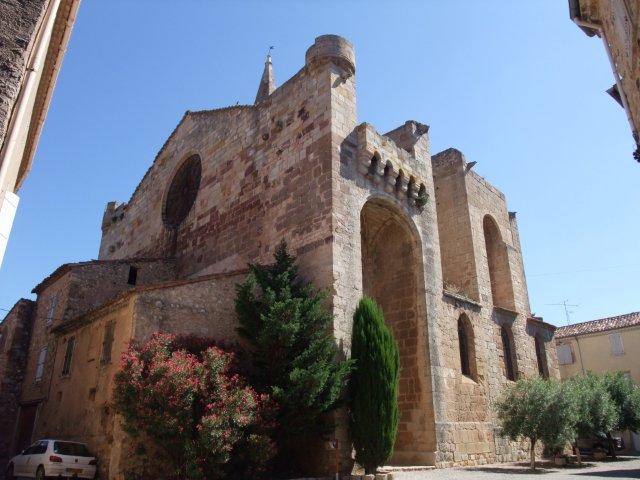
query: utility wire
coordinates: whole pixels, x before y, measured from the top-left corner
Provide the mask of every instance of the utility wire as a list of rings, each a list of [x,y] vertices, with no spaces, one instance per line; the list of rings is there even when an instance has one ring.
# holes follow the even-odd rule
[[[580,269],[569,271],[556,272],[552,272],[533,274],[528,274],[527,277],[549,276],[558,275],[574,274],[576,273],[593,272],[607,270],[619,269],[632,268],[636,268],[640,267],[640,264],[628,264],[626,265],[621,265],[601,267]]]

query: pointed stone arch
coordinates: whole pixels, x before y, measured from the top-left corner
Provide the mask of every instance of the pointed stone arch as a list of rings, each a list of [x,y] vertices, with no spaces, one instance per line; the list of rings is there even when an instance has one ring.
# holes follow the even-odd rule
[[[483,230],[485,243],[487,263],[491,290],[492,302],[495,307],[500,307],[515,311],[515,305],[513,287],[509,262],[507,247],[501,236],[499,228],[496,221],[490,215],[486,215],[483,220]]]
[[[391,463],[399,465],[433,464],[436,445],[427,324],[426,299],[421,244],[415,225],[400,209],[390,202],[379,199],[370,199],[361,209],[361,242],[363,285],[363,293],[373,298],[383,310],[386,322],[395,337],[400,353],[400,373],[399,402],[400,418],[397,438]]]

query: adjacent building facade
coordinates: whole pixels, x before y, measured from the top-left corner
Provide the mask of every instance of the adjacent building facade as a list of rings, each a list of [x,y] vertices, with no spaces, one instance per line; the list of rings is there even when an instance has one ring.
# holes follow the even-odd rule
[[[640,312],[633,312],[628,314],[580,323],[558,328],[555,338],[560,375],[563,380],[588,372],[600,374],[619,371],[625,372],[635,383],[640,384]],[[632,439],[631,435],[626,433],[626,445],[640,451],[640,439],[637,435]]]
[[[580,323],[557,328],[555,338],[560,375],[563,380],[590,371],[600,374],[608,372],[621,371],[626,372],[636,383],[640,384],[640,311],[627,314]]]
[[[19,200],[17,193],[29,171],[61,64],[66,48],[80,0],[30,0],[26,1],[4,1],[0,3],[0,266],[6,248]]]
[[[570,18],[590,37],[599,36],[603,42],[614,74],[615,82],[608,92],[624,109],[627,116],[636,145],[640,144],[640,38],[639,34],[640,22],[640,5],[637,0],[569,0]],[[633,155],[640,163],[640,145]]]
[[[459,150],[450,149],[431,155],[427,125],[412,120],[383,135],[370,124],[357,122],[354,47],[345,39],[332,35],[319,36],[306,53],[304,67],[277,89],[268,58],[255,104],[185,113],[127,203],[108,203],[102,223],[102,238],[98,260],[62,266],[33,290],[38,295],[31,314],[31,332],[12,443],[13,450],[43,435],[86,441],[99,456],[102,478],[122,478],[131,448],[110,405],[114,376],[127,341],[148,339],[153,332],[195,333],[229,341],[236,339],[234,310],[235,285],[245,278],[247,262],[271,262],[274,249],[283,238],[298,259],[301,276],[330,292],[329,305],[334,315],[333,335],[348,357],[353,313],[362,295],[371,295],[381,306],[401,350],[400,425],[392,462],[399,465],[468,465],[525,458],[528,448],[501,438],[491,404],[506,385],[520,377],[538,375],[559,378],[553,339],[554,327],[531,314],[515,213],[508,211],[504,195],[475,172]],[[341,412],[334,438],[338,438],[345,469],[350,465],[351,450],[346,418]],[[321,444],[309,458],[309,470],[318,473],[331,468]]]

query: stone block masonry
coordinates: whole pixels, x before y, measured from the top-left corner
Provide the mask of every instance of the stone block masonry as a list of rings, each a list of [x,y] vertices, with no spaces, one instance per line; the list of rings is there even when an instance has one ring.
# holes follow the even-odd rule
[[[515,214],[508,211],[504,195],[473,171],[461,153],[453,148],[431,156],[428,125],[411,119],[385,135],[368,123],[357,123],[355,50],[350,42],[333,34],[318,37],[306,54],[304,67],[281,86],[275,89],[272,60],[268,57],[255,104],[185,113],[127,203],[108,202],[103,218],[99,260],[61,267],[33,290],[38,294],[20,402],[38,410],[31,437],[53,434],[84,441],[100,455],[102,478],[121,479],[127,465],[128,440],[108,404],[118,357],[131,339],[146,339],[156,330],[204,335],[231,342],[236,340],[234,308],[235,285],[244,278],[248,262],[270,262],[276,245],[284,238],[298,259],[301,276],[329,293],[327,304],[334,314],[333,333],[345,356],[349,356],[353,313],[362,295],[372,296],[381,306],[400,349],[400,425],[391,465],[444,467],[516,460],[528,455],[525,447],[502,439],[491,406],[504,387],[517,378],[534,375],[557,376],[552,326],[531,315]],[[335,412],[336,430],[308,447],[308,476],[332,475],[337,456],[320,445],[338,439],[341,474],[351,474],[353,463],[347,413],[344,409]],[[62,358],[72,336],[75,348],[70,371],[62,375]]]

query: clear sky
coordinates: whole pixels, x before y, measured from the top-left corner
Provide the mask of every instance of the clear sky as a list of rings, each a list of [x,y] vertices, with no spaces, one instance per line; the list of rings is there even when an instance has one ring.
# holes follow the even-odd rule
[[[433,154],[451,146],[462,150],[478,172],[505,193],[510,210],[517,210],[532,310],[558,326],[565,323],[562,307],[548,305],[566,300],[575,305],[570,319],[575,322],[640,310],[640,166],[631,158],[634,147],[624,111],[604,92],[615,82],[600,38],[589,38],[569,20],[567,0],[501,1],[256,1],[83,0],[30,175],[20,192],[21,201],[0,276],[0,308],[9,308],[62,263],[97,258],[100,239],[100,226],[105,204],[111,200],[126,201],[184,112],[253,102],[268,46],[274,45],[273,57],[276,79],[279,85],[303,66],[305,50],[318,34],[333,33],[348,37],[356,47],[358,116],[384,133],[411,118],[429,124]]]

